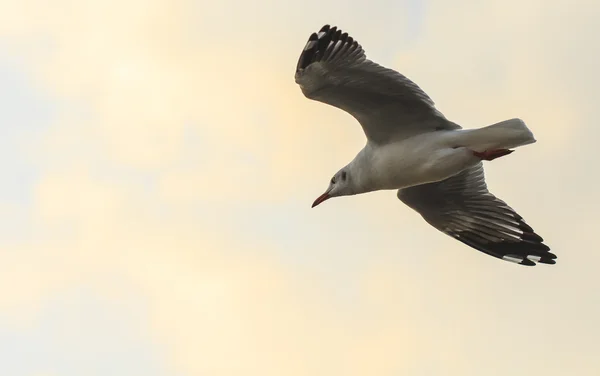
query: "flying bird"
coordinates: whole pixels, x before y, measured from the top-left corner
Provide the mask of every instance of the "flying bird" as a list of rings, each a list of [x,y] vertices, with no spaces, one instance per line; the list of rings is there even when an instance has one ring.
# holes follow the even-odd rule
[[[461,242],[488,255],[522,265],[533,266],[537,263],[554,264],[556,257],[538,234],[512,208],[489,192],[485,182],[482,161],[490,161],[512,153],[514,148],[536,142],[532,133],[521,119],[515,118],[477,129],[465,129],[445,117],[426,93],[413,82],[399,72],[384,67],[368,59],[361,45],[349,35],[336,27],[325,26],[310,36],[299,58],[294,79],[306,97],[344,110],[359,122],[367,139],[366,145],[351,162],[342,168],[331,178],[327,190],[313,202],[312,208],[332,197],[353,195],[382,190],[398,190],[397,197],[408,206],[420,214],[431,226]]]

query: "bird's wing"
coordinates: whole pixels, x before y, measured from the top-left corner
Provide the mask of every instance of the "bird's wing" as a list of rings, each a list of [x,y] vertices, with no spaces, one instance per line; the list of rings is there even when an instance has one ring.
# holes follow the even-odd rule
[[[523,265],[533,266],[537,262],[549,264],[555,264],[556,257],[544,243],[542,238],[510,207],[487,190],[482,164],[479,164],[443,181],[398,190],[398,198],[421,215],[432,226],[471,247],[492,256]]]
[[[416,84],[398,72],[381,66],[367,59],[364,50],[354,39],[335,27],[325,25],[319,32],[311,35],[299,59],[294,79],[306,97],[337,107],[349,113],[359,121],[368,139],[379,144],[425,132],[446,129],[456,129],[461,127],[449,121],[435,108],[434,103]]]

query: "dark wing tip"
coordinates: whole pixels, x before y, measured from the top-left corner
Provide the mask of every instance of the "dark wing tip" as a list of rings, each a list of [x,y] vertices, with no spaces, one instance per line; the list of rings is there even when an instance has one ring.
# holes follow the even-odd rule
[[[534,232],[523,232],[519,239],[513,238],[503,239],[499,241],[492,241],[474,231],[462,231],[449,233],[449,235],[465,244],[482,252],[503,260],[527,266],[534,266],[538,263],[549,264],[556,264],[556,255],[550,252],[550,248],[544,243],[542,238]]]
[[[318,33],[312,33],[307,42],[299,58],[296,70],[297,72],[306,68],[311,64],[318,61],[326,60],[330,60],[339,55],[341,51],[348,50],[348,46],[356,47],[354,45],[358,46],[355,40],[336,26],[331,27],[328,23],[320,29]]]
[[[482,165],[477,165],[443,181],[405,188],[398,191],[398,198],[422,216],[432,226],[468,246],[493,257],[527,266],[533,266],[538,263],[555,264],[557,256],[553,254],[540,236],[512,208],[489,192],[485,183]]]

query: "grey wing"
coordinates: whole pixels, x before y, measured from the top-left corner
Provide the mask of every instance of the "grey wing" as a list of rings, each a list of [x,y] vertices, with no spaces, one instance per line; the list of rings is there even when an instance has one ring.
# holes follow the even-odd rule
[[[533,266],[537,262],[549,264],[555,264],[556,257],[542,239],[512,208],[489,192],[485,183],[482,163],[479,164],[443,181],[398,190],[398,198],[421,215],[432,226],[471,247],[492,256],[523,265]]]
[[[434,103],[416,84],[398,72],[381,66],[367,59],[364,51],[358,42],[337,28],[326,25],[319,32],[312,34],[300,56],[295,73],[295,80],[306,97],[337,107],[349,113],[359,121],[368,139],[376,143],[384,143],[394,139],[405,138],[415,134],[442,129],[456,129],[461,127],[449,121],[435,108]]]

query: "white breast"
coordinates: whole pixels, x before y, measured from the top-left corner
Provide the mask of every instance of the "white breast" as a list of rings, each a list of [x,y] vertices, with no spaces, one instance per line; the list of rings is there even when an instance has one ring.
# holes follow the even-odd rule
[[[432,132],[434,133],[423,134],[395,143],[388,144],[383,146],[366,146],[364,163],[371,165],[367,169],[370,176],[364,176],[371,181],[372,190],[397,189],[442,180],[454,175],[466,168],[478,163],[479,159],[468,149],[461,147],[455,148],[450,144],[448,135],[444,132]]]

